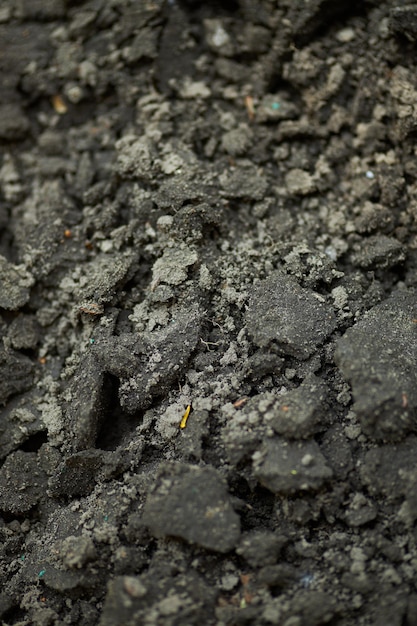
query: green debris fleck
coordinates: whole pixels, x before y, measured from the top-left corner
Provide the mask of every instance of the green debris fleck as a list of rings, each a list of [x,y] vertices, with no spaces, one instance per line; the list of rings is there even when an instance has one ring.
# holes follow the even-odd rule
[[[297,475],[297,470],[293,469],[293,471],[292,469],[290,473],[292,473],[290,474],[294,476]]]
[[[39,580],[41,578],[43,578],[44,574],[45,576],[46,571],[45,569],[41,569],[38,575]]]
[[[271,104],[271,108],[274,110],[279,110],[280,106],[281,106],[279,102],[274,102]]]
[[[95,343],[95,339],[94,338],[90,338],[89,342],[90,344],[94,344]]]

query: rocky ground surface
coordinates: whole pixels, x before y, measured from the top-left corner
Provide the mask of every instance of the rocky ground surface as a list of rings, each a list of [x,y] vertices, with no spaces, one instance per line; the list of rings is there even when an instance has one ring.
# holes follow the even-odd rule
[[[193,0],[3,0],[0,6],[0,465],[0,618],[3,625],[67,626],[270,626],[414,626],[417,622],[417,179],[417,6],[390,0],[337,1],[239,0],[204,2]]]

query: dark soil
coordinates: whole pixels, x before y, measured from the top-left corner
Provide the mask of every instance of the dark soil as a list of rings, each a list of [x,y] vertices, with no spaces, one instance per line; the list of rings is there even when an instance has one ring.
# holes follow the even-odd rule
[[[2,0],[0,7],[0,513],[0,622],[6,626],[270,626],[416,626],[417,612],[417,6],[398,1],[192,0]]]

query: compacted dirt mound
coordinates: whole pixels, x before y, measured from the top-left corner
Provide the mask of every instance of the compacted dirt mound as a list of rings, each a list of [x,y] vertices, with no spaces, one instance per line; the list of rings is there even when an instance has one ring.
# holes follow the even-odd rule
[[[270,626],[414,626],[417,622],[417,151],[417,6],[398,1],[248,0],[201,2],[194,0],[2,0],[0,11],[0,614],[1,624],[47,626]]]

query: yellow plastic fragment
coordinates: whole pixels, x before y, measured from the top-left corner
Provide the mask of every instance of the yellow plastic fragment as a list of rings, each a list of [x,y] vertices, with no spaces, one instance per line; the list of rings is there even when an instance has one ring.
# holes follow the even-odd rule
[[[62,97],[58,94],[57,94],[52,97],[52,104],[55,111],[57,113],[61,115],[65,114],[68,110],[66,105]]]
[[[186,427],[188,418],[191,410],[191,405],[188,405],[182,418],[180,424],[179,428],[183,429]]]

